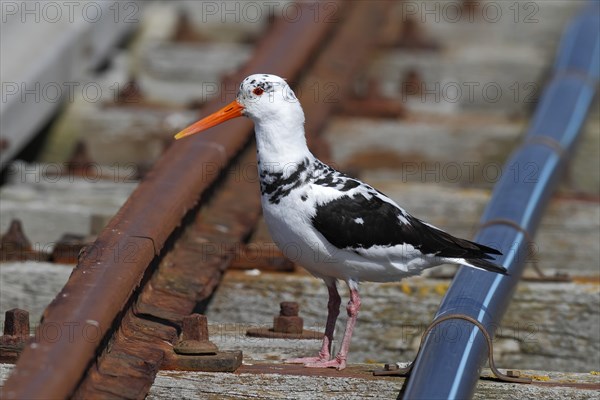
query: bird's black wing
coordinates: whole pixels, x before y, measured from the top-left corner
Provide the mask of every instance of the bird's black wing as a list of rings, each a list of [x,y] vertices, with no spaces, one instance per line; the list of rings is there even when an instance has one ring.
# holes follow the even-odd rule
[[[352,195],[345,195],[323,204],[317,205],[316,213],[312,219],[313,226],[332,244],[341,249],[367,249],[374,246],[391,246],[409,244],[423,253],[440,257],[474,259],[490,259],[489,254],[502,254],[495,249],[466,240],[455,237],[443,231],[431,226],[412,216],[393,204],[382,199],[383,194],[372,195],[367,197],[359,192]]]

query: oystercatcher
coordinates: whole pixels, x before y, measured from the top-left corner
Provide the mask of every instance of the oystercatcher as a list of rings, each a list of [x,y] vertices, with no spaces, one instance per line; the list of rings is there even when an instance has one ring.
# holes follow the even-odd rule
[[[239,88],[236,100],[178,133],[176,139],[197,133],[235,117],[245,116],[254,121],[263,214],[273,239],[284,252],[292,245],[296,250],[296,261],[315,276],[324,280],[329,292],[328,314],[322,346],[317,356],[287,360],[287,362],[302,363],[309,367],[322,367],[345,368],[352,334],[360,306],[359,281],[388,282],[419,274],[425,269],[444,263],[453,263],[502,274],[508,273],[505,268],[492,262],[493,256],[502,254],[493,248],[455,237],[411,215],[388,197],[369,185],[338,171],[318,160],[307,147],[304,129],[304,114],[297,98],[283,78],[267,74],[254,74],[244,79]],[[331,359],[331,344],[341,301],[337,288],[337,280],[343,280],[349,288],[350,298],[347,308],[348,320],[339,353]]]

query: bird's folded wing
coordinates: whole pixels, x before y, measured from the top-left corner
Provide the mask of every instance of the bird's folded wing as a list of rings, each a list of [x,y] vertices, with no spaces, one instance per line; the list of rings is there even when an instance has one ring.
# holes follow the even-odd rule
[[[398,245],[410,245],[424,254],[450,258],[492,258],[487,254],[500,254],[497,250],[463,239],[457,238],[410,215],[382,194],[375,196],[366,196],[361,193],[355,193],[351,195],[345,195],[323,204],[317,205],[316,212],[312,219],[313,226],[333,245],[341,249],[351,249],[355,250],[366,249],[376,246],[383,246],[392,247]]]

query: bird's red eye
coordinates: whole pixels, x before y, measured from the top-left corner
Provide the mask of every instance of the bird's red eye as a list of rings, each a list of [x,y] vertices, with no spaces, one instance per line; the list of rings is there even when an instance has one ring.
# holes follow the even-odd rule
[[[257,87],[252,91],[253,93],[254,94],[258,96],[262,95],[264,92],[263,88]]]

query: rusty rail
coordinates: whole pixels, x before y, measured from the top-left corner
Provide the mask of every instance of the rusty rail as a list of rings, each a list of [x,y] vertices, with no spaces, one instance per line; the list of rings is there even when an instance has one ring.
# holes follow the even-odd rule
[[[169,244],[156,269],[128,308],[111,338],[109,347],[104,349],[79,385],[73,397],[82,399],[104,397],[143,398],[149,389],[159,368],[167,366],[177,369],[178,359],[174,349],[183,319],[194,311],[197,302],[208,298],[221,280],[222,274],[230,263],[235,251],[235,245],[248,236],[260,215],[260,198],[255,183],[249,180],[240,180],[229,174],[227,179],[219,185],[219,189],[210,198],[209,204],[203,206],[186,227],[174,244]],[[239,157],[238,165],[248,165],[255,156],[255,151],[250,147]],[[246,194],[242,200],[239,195],[240,191]]]
[[[208,298],[218,283],[223,272],[231,262],[230,250],[210,255],[198,243],[231,244],[245,239],[251,231],[260,213],[259,199],[255,182],[242,182],[245,197],[239,197],[240,183],[219,179],[234,157],[246,165],[254,155],[251,147],[238,157],[252,133],[250,121],[239,119],[217,128],[198,138],[174,143],[154,167],[94,243],[82,255],[68,282],[45,312],[33,343],[25,349],[3,391],[4,398],[85,398],[103,396],[134,398],[144,397],[161,365],[172,364],[172,344],[176,341],[182,317],[191,313],[198,302]],[[307,76],[345,88],[376,38],[362,33],[377,31],[389,2],[355,3],[337,2],[336,19],[345,19],[343,24],[314,20],[309,12],[293,23],[277,20],[259,43],[252,59],[241,71],[225,81],[225,87],[234,87],[247,74],[266,71],[295,80],[313,60],[313,66]],[[335,101],[307,108],[308,131],[317,132],[336,105]],[[50,338],[45,333],[49,329],[59,329],[63,334]],[[206,105],[210,110],[228,99],[222,98]],[[217,180],[223,189],[214,194],[210,189]],[[217,224],[226,227],[225,232],[214,229]],[[340,64],[341,54],[352,54]]]
[[[237,119],[224,127],[216,128],[199,139],[176,142],[170,147],[89,249],[85,252],[64,288],[46,310],[36,335],[37,339],[24,350],[11,377],[7,380],[3,393],[5,399],[30,398],[66,398],[74,392],[111,328],[163,248],[168,238],[180,224],[185,215],[197,205],[200,193],[204,193],[219,175],[198,173],[198,164],[215,165],[222,169],[247,141],[251,133],[251,122]],[[318,48],[334,25],[315,21],[307,11],[303,17],[293,23],[278,20],[259,44],[252,60],[233,79],[239,81],[242,76],[258,71],[267,71],[294,78],[299,74],[305,63]],[[57,327],[67,332],[51,342],[44,332],[51,327]],[[211,109],[223,100],[219,99],[206,107]]]

